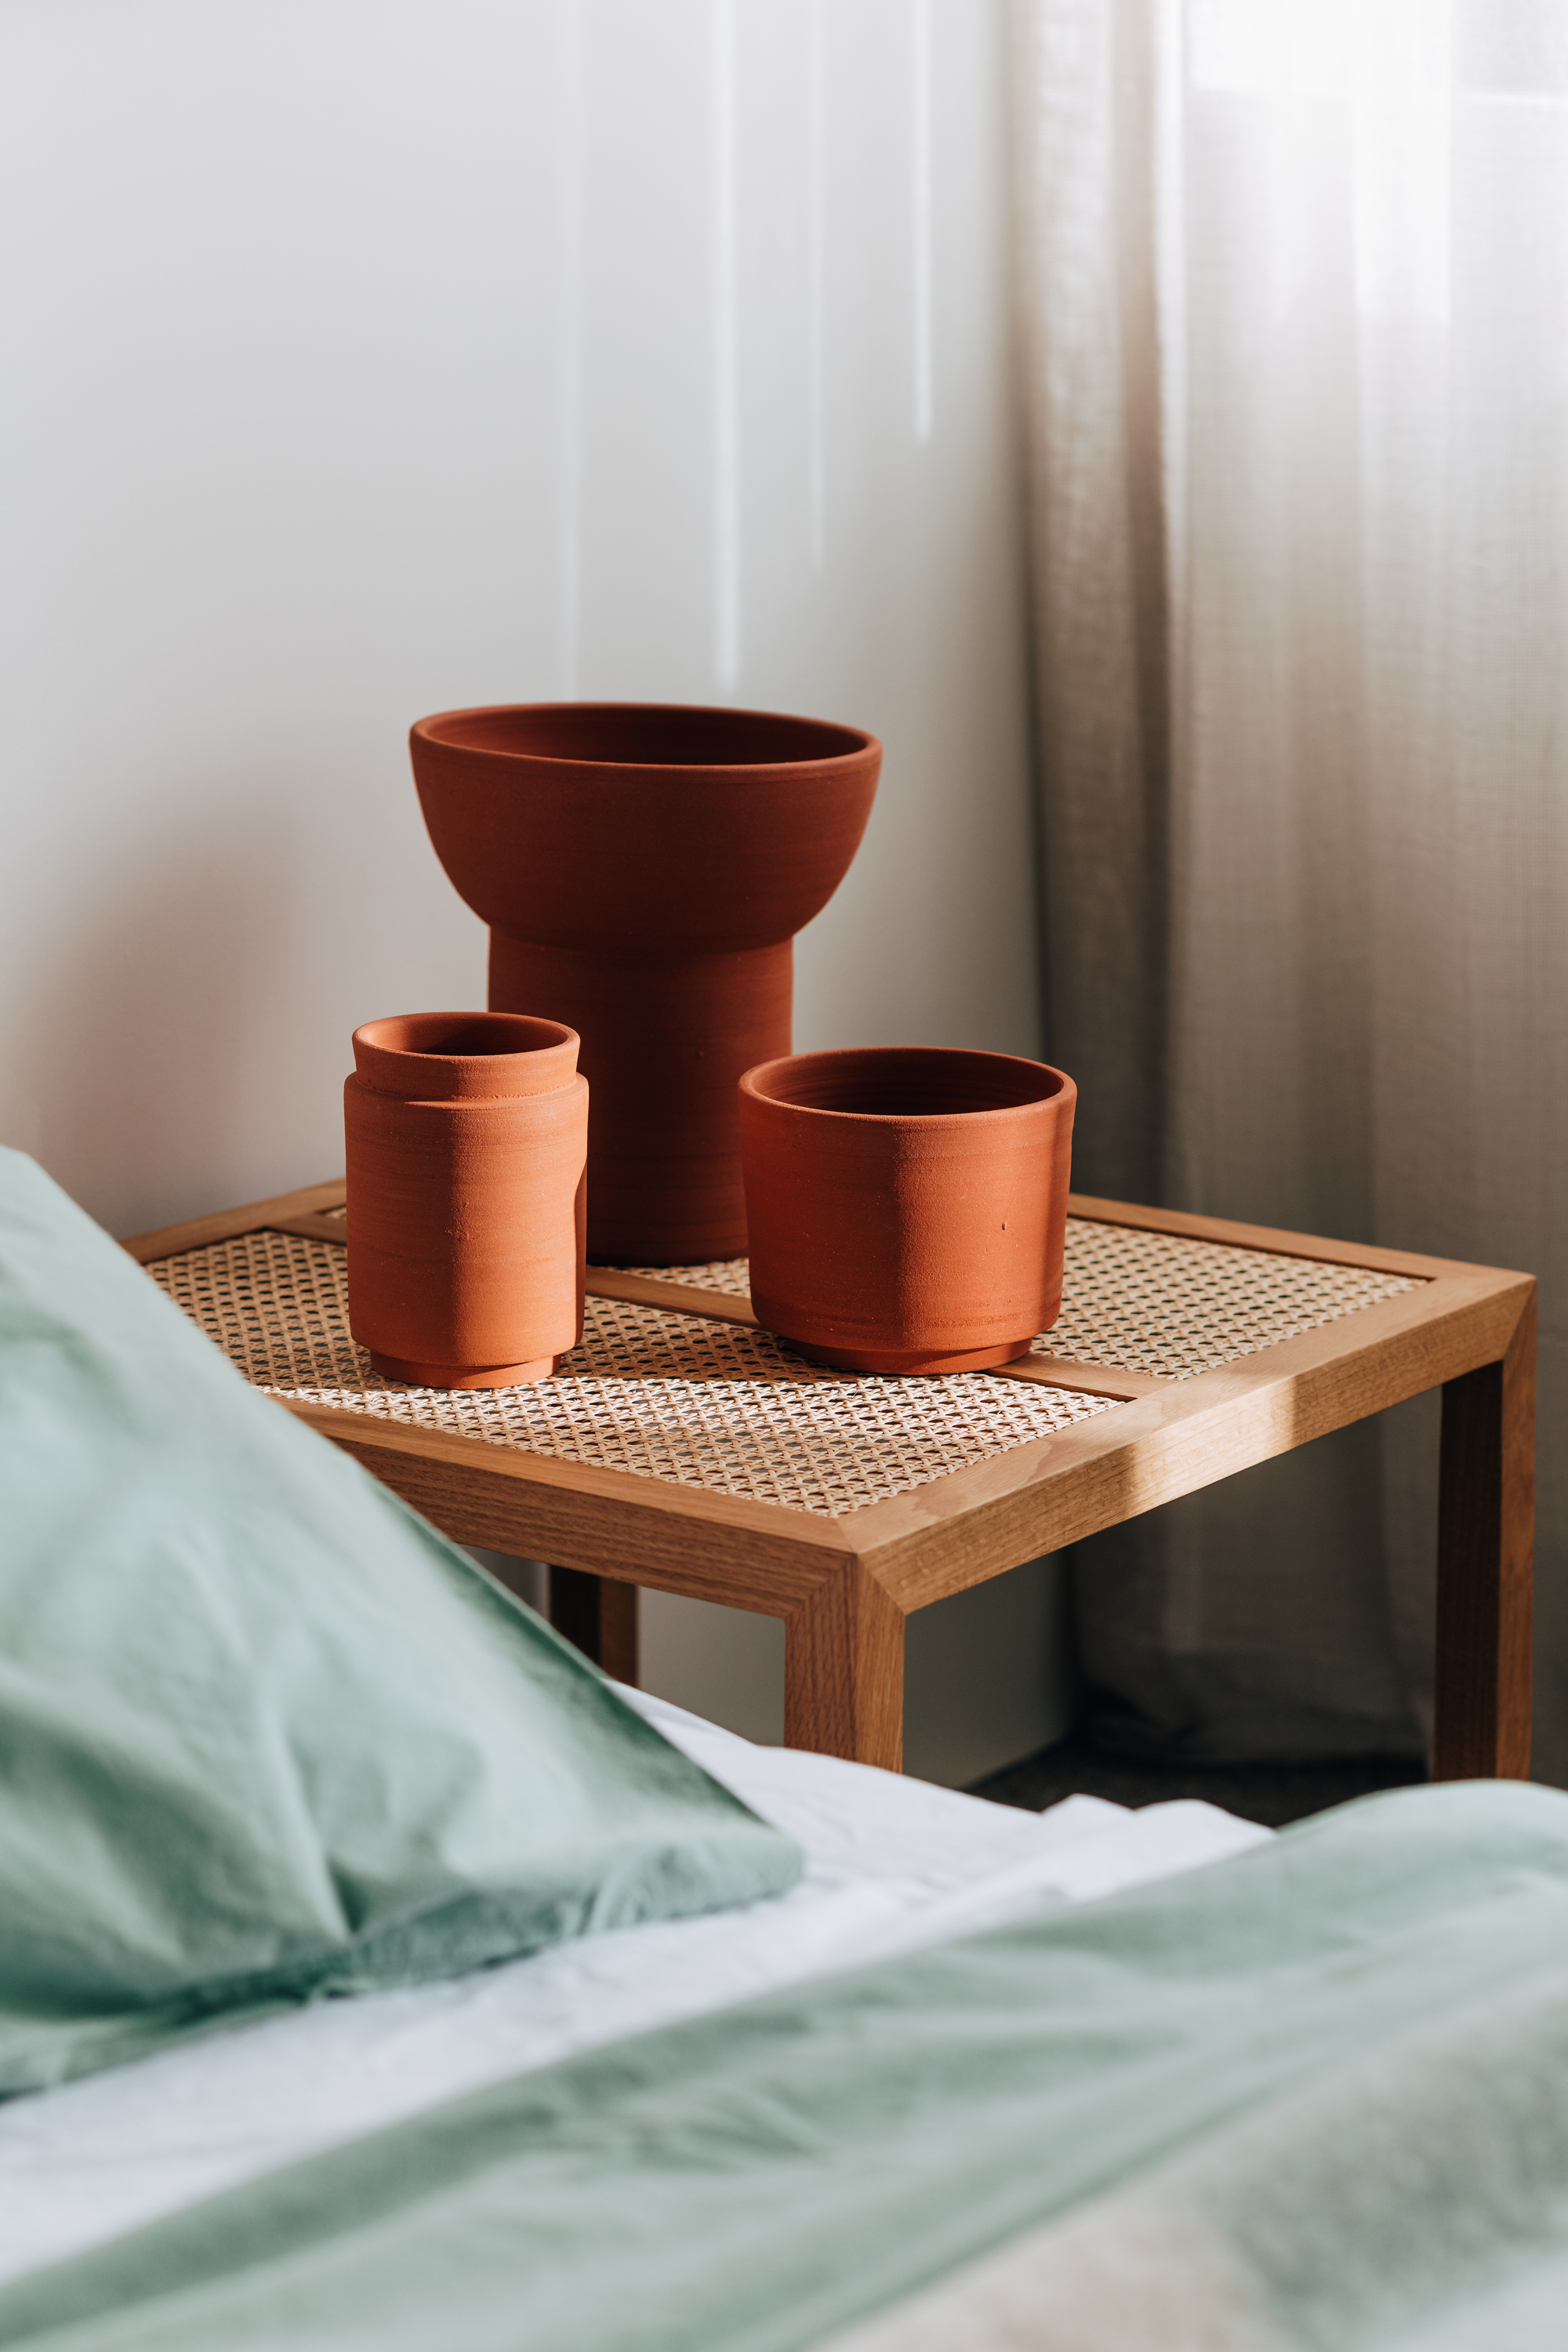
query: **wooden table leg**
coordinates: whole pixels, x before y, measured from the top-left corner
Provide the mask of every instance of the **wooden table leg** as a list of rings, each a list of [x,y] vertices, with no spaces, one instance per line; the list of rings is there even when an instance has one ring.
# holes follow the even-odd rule
[[[1531,1736],[1536,1305],[1532,1293],[1504,1358],[1444,1385],[1442,1408],[1435,1721],[1433,1780],[1529,1776]]]
[[[613,1678],[635,1687],[638,1679],[638,1588],[632,1584],[571,1569],[552,1565],[549,1570],[549,1619],[555,1628]]]
[[[785,1620],[784,1744],[898,1770],[901,1769],[904,1643],[904,1613],[858,1560],[831,1580]]]

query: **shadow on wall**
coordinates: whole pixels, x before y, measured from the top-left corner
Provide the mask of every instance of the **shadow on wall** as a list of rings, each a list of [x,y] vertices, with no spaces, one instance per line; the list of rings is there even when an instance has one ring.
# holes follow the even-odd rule
[[[1056,1744],[1073,1729],[1077,1705],[1062,1561],[1047,1557],[917,1612],[907,1623],[904,1770],[911,1777],[959,1788]],[[784,1621],[647,1588],[640,1593],[641,1687],[763,1746],[784,1743]],[[469,1557],[539,1612],[548,1614],[549,1570],[542,1563],[468,1547]]]
[[[1076,1701],[1061,1561],[1044,1558],[915,1612],[907,1622],[904,1769],[912,1777],[958,1788],[1062,1739],[1074,1727]],[[643,1687],[765,1745],[783,1739],[784,1629],[782,1622],[662,1591],[643,1591],[640,1606]]]
[[[35,963],[29,977],[29,1017],[14,1055],[14,1079],[23,1108],[16,1137],[75,1198],[112,1232],[127,1233],[251,1193],[279,1155],[268,1145],[272,1089],[287,1083],[289,1021],[279,1019],[279,999],[298,991],[300,978],[289,969],[298,860],[279,803],[256,796],[152,828],[131,843],[95,847],[70,896],[78,918],[68,933],[54,930],[55,964]]]

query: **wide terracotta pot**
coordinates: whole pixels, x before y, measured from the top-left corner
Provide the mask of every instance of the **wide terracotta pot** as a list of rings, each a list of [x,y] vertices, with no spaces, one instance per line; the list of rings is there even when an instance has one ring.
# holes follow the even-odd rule
[[[557,1022],[498,1013],[431,1013],[374,1021],[353,1033],[355,1071],[345,1082],[348,1290],[351,1331],[379,1372],[403,1381],[447,1389],[498,1387],[545,1377],[582,1336],[584,1187],[589,1090],[577,1067],[579,1038]]]
[[[599,1261],[661,1265],[733,1257],[748,1245],[736,1108],[736,1083],[748,1066],[790,1051],[794,935],[823,908],[848,868],[869,815],[882,754],[875,738],[847,726],[752,711],[656,705],[563,704],[468,709],[420,719],[410,735],[414,772],[430,838],[454,887],[490,928],[489,1004],[549,1016],[576,1029],[593,1096],[589,1168],[589,1253]]]
[[[1059,1314],[1076,1086],[1060,1071],[1016,1056],[934,1048],[871,1048],[806,1055],[771,1062],[744,1074],[738,1093],[750,1231],[752,1305],[760,1321],[809,1357],[836,1366],[887,1374],[939,1373],[983,1368],[1019,1358]]]

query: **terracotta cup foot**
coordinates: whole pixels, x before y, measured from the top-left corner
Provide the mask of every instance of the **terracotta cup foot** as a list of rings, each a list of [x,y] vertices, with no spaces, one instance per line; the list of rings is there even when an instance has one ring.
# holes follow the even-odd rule
[[[478,1368],[426,1364],[370,1352],[369,1360],[373,1369],[381,1375],[414,1386],[448,1390],[496,1389],[533,1382],[548,1378],[556,1370],[560,1358],[549,1356],[516,1364]]]

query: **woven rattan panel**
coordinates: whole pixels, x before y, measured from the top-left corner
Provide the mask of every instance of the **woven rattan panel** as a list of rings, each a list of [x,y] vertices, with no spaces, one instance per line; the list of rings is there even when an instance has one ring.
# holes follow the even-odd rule
[[[942,1380],[886,1380],[837,1374],[804,1364],[763,1333],[618,1301],[589,1297],[584,1342],[552,1380],[499,1391],[443,1391],[383,1383],[349,1337],[344,1250],[333,1243],[262,1231],[163,1260],[147,1269],[254,1382],[272,1392],[801,1511],[835,1516],[867,1507],[1115,1408],[1105,1399],[969,1374]]]
[[[1074,1218],[1068,1223],[1063,1311],[1054,1329],[1036,1342],[1036,1351],[1065,1360],[1181,1379],[1201,1373],[1422,1286],[1420,1279]],[[739,1259],[701,1266],[642,1270],[672,1281],[748,1296],[747,1261]]]
[[[1054,1329],[1036,1342],[1037,1351],[1071,1360],[1129,1369],[1180,1379],[1204,1372],[1425,1285],[1417,1278],[1075,1218],[1068,1222],[1062,1313]]]

